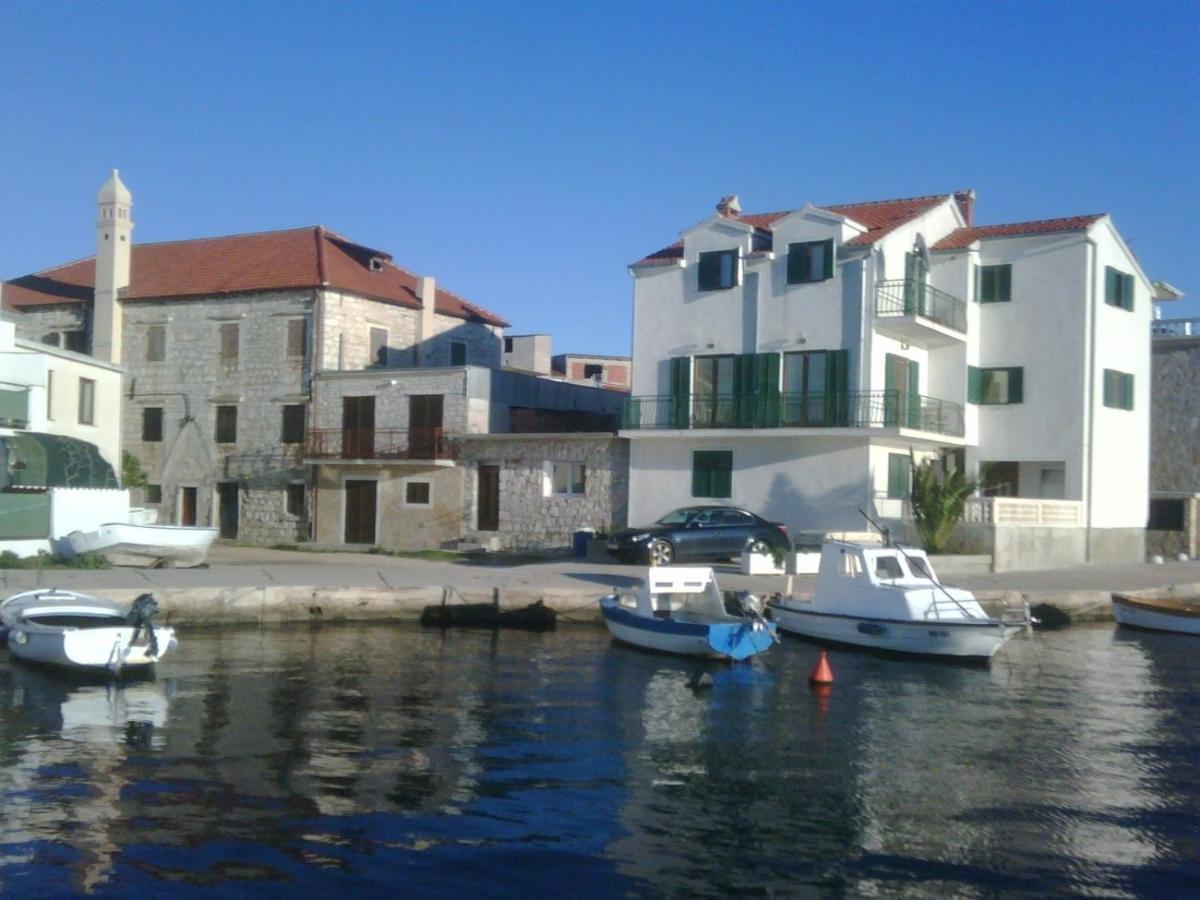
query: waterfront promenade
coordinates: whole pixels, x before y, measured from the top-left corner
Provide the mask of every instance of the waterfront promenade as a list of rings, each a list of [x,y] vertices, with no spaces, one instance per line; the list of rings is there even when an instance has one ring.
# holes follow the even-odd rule
[[[0,570],[0,591],[5,595],[40,585],[102,593],[124,601],[151,590],[170,622],[199,624],[353,620],[358,621],[414,618],[425,605],[440,602],[446,591],[452,600],[487,601],[498,591],[502,607],[521,605],[541,599],[574,621],[600,620],[595,600],[614,588],[629,589],[640,583],[645,567],[566,559],[535,560],[514,564],[502,557],[449,561],[346,552],[317,553],[219,544],[212,549],[207,567],[189,569],[27,570]],[[982,600],[1017,600],[1054,605],[1078,620],[1110,618],[1109,592],[1175,587],[1185,593],[1200,593],[1200,561],[1154,564],[1093,565],[1041,571],[945,576],[944,580],[971,590]],[[785,589],[782,576],[742,576],[733,563],[715,565],[722,587],[768,594]],[[816,576],[796,576],[794,583],[797,594],[812,592]]]

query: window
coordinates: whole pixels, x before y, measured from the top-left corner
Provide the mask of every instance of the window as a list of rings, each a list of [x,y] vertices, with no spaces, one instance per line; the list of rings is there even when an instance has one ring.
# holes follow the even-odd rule
[[[293,516],[304,517],[306,510],[306,488],[304,483],[291,483],[286,486],[286,509],[288,514]]]
[[[729,498],[733,495],[731,489],[732,475],[732,451],[693,451],[693,462],[692,496],[700,498]]]
[[[369,331],[369,365],[374,366],[386,367],[388,360],[387,346],[388,338],[388,332],[386,328],[376,327],[371,327]]]
[[[57,347],[60,346],[60,334],[57,332],[50,332],[43,335],[40,342],[46,345]]]
[[[286,353],[289,358],[299,358],[305,356],[307,341],[307,319],[290,319],[287,323]]]
[[[552,492],[556,495],[582,495],[586,493],[586,465],[581,463],[555,462],[552,466]]]
[[[46,417],[48,421],[53,421],[53,392],[54,370],[48,368],[47,372],[46,393]]]
[[[968,366],[968,402],[980,405],[995,405],[1018,404],[1023,402],[1023,367],[991,368],[978,368]]]
[[[977,285],[977,298],[980,303],[1005,302],[1011,302],[1011,264],[981,266],[978,270],[979,278]]]
[[[797,284],[824,281],[833,277],[833,240],[789,244],[787,259],[787,284]]]
[[[1185,512],[1183,499],[1150,499],[1149,518],[1147,528],[1151,530],[1180,532],[1185,530]]]
[[[888,474],[887,497],[893,499],[905,499],[909,497],[911,492],[912,460],[911,455],[891,453],[888,457]]]
[[[698,277],[698,290],[705,291],[728,289],[739,283],[737,250],[724,250],[699,254]]]
[[[450,365],[455,366],[461,366],[466,364],[467,354],[467,344],[462,341],[451,340],[449,345],[450,349]]]
[[[505,337],[504,340],[504,352],[509,353],[513,352],[513,337]]]
[[[862,563],[857,555],[851,552],[843,551],[837,572],[839,576],[850,578],[859,578],[863,573]]]
[[[147,362],[157,362],[165,360],[166,327],[162,325],[150,325],[146,331],[146,343],[145,358]]]
[[[78,414],[78,424],[94,425],[95,390],[95,380],[80,378],[79,383]]]
[[[1106,304],[1132,311],[1134,307],[1134,276],[1120,271],[1112,267],[1106,267],[1105,272],[1106,276],[1105,299]]]
[[[147,484],[145,488],[145,495],[144,502],[151,504],[162,504],[162,488],[161,484]]]
[[[827,377],[829,354],[825,351],[784,353],[783,370],[782,424],[793,425],[825,425],[828,381]]]
[[[85,331],[80,330],[76,331],[68,331],[63,333],[64,342],[63,347],[70,351],[81,353],[87,353],[87,337]]]
[[[163,407],[147,407],[143,409],[142,440],[146,442],[161,442],[163,438]]]
[[[224,364],[237,364],[239,351],[239,323],[221,323],[220,328],[220,361]]]
[[[407,480],[404,486],[404,507],[431,507],[432,484],[429,480]]]
[[[1105,368],[1103,372],[1103,405],[1106,407],[1125,410],[1132,410],[1134,406],[1133,392],[1134,388],[1134,375]]]
[[[281,441],[285,444],[295,444],[302,443],[304,439],[306,413],[305,406],[301,404],[282,406],[282,432]]]
[[[237,406],[218,406],[216,410],[216,420],[215,439],[217,443],[231,444],[236,443],[237,435]]]
[[[734,385],[734,355],[695,357],[693,379],[693,421],[696,427],[730,424],[732,420]]]

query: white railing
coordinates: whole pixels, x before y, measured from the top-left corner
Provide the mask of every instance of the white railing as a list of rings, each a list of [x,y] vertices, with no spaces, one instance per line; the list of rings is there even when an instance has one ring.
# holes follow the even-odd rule
[[[1190,318],[1182,318],[1153,320],[1151,324],[1152,335],[1156,337],[1173,337],[1200,336],[1200,316]]]
[[[1081,501],[1056,500],[1033,498],[1007,497],[970,498],[964,507],[963,521],[977,524],[1056,527],[1073,527],[1083,525],[1083,505]]]
[[[911,520],[911,505],[908,498],[893,498],[881,493],[874,496],[874,516],[879,519],[896,520],[904,521]]]

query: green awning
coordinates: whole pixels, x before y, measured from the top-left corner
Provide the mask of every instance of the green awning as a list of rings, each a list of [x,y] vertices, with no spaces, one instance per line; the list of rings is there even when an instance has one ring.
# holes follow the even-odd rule
[[[64,436],[39,433],[17,433],[0,439],[7,444],[7,486],[19,488],[78,487],[93,488],[119,488],[119,483],[110,464],[101,456],[96,446],[83,440]]]

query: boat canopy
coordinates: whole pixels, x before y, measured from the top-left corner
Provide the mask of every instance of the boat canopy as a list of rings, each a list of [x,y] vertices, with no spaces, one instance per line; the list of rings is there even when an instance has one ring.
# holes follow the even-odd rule
[[[6,445],[7,464],[1,475],[4,487],[42,489],[57,487],[96,488],[117,489],[119,484],[112,467],[102,456],[95,445],[83,440],[65,436],[31,432],[23,432],[0,438],[0,444]]]

